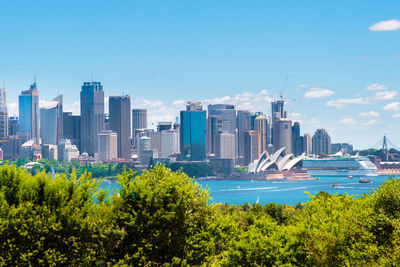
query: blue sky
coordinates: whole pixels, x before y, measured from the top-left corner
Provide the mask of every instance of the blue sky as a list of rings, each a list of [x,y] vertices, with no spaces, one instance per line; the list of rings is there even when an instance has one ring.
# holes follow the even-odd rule
[[[313,133],[316,128],[327,128],[333,142],[349,142],[360,148],[374,146],[385,132],[394,144],[400,145],[400,103],[398,91],[400,84],[400,1],[229,1],[0,1],[0,81],[4,81],[9,96],[10,112],[17,112],[17,97],[21,90],[26,90],[36,76],[41,99],[51,99],[59,92],[64,95],[66,109],[79,113],[79,95],[81,83],[93,79],[103,82],[106,95],[129,94],[135,107],[148,107],[150,122],[174,119],[186,100],[201,100],[205,103],[230,102],[253,111],[270,112],[270,99],[281,93],[285,78],[289,75],[284,95],[288,103],[287,108],[292,118],[301,121],[302,133]]]

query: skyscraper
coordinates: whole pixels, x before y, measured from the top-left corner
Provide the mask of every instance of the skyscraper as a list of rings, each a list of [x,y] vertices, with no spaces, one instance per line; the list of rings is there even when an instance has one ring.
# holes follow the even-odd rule
[[[210,154],[216,154],[216,150],[217,144],[216,140],[220,131],[222,131],[222,120],[221,116],[213,115],[209,116],[208,115],[207,124],[207,153]]]
[[[222,124],[221,125],[221,130],[230,134],[234,135],[236,140],[236,112],[235,105],[227,104],[212,104],[208,105],[208,116],[219,116],[221,119]],[[237,152],[236,145],[236,141],[235,141],[233,149],[234,149],[236,156]]]
[[[81,151],[93,156],[97,153],[98,143],[98,135],[104,128],[104,94],[103,87],[100,82],[85,82],[82,87],[80,95],[81,117]]]
[[[167,130],[161,132],[161,136],[162,154],[162,158],[166,158],[171,155],[178,153],[179,153],[179,134],[177,130]]]
[[[235,163],[235,149],[234,151],[235,145],[235,136],[232,134],[225,132],[221,132],[218,134],[217,141],[218,146],[217,144],[216,158],[231,158]]]
[[[278,100],[274,100],[272,103],[271,101],[271,112],[273,122],[276,119],[287,118],[287,113],[284,109],[284,100],[282,99]]]
[[[118,158],[123,158],[127,160],[131,159],[131,140],[130,142],[131,134],[131,100],[129,96],[111,96],[109,99],[109,120],[110,130],[116,133],[118,141],[117,144]]]
[[[294,156],[298,156],[302,154],[303,150],[302,137],[301,139],[300,132],[300,126],[299,122],[295,122],[292,127],[292,154],[293,152]]]
[[[251,130],[251,121],[250,112],[247,110],[238,110],[237,115],[237,130],[238,150],[238,156],[241,157],[244,155],[244,134],[250,130]]]
[[[62,138],[63,131],[62,127],[63,123],[63,118],[62,95],[60,95],[51,101],[45,101],[41,103],[40,110],[40,120],[41,136],[41,140],[43,144],[50,144],[57,145]]]
[[[312,138],[312,153],[317,155],[324,154],[330,154],[331,150],[331,140],[329,135],[326,130],[321,128],[322,129],[317,129],[315,133]]]
[[[305,135],[304,133],[303,140],[303,151],[306,155],[310,155],[312,150],[312,146],[311,135],[307,133]]]
[[[74,145],[79,149],[77,150],[81,150],[80,143],[81,127],[81,117],[78,115],[72,115],[72,112],[64,112],[63,115],[63,138],[65,139],[69,139],[72,145]]]
[[[259,155],[260,155],[265,151],[267,151],[267,136],[268,124],[267,119],[265,115],[260,115],[256,117],[254,121],[254,130],[258,132],[259,133],[258,136],[259,140],[258,141],[259,149],[258,147]]]
[[[259,149],[258,151],[259,146],[258,142],[259,138],[258,137],[259,133],[257,131],[251,130],[244,134],[244,143],[245,141],[244,150],[244,164],[247,165],[255,160],[259,158]]]
[[[7,107],[7,92],[4,88],[0,88],[0,140],[7,140],[8,138],[8,130],[9,125]]]
[[[136,129],[143,129],[147,128],[147,110],[145,109],[132,109],[132,132],[133,134]]]
[[[274,151],[276,151],[283,147],[285,147],[285,153],[286,155],[292,153],[292,121],[287,119],[275,119],[275,121],[273,121],[273,141]]]
[[[109,130],[106,130],[99,133],[98,134],[99,138],[98,139],[98,160],[104,162],[109,162],[109,161],[117,159],[118,155],[117,148],[118,139],[117,137],[117,133],[113,132]]]
[[[19,97],[19,136],[25,141],[32,139],[36,144],[40,144],[40,121],[39,98],[39,92],[37,88],[36,82],[30,86],[30,90],[22,91]]]
[[[205,161],[206,157],[206,112],[202,110],[201,102],[188,102],[185,110],[180,112],[180,147],[182,160],[197,161]]]
[[[222,121],[222,131],[232,134],[236,135],[236,113],[235,106],[230,104],[215,104],[211,105],[212,104],[208,105],[208,114],[209,116],[213,115],[220,116]]]

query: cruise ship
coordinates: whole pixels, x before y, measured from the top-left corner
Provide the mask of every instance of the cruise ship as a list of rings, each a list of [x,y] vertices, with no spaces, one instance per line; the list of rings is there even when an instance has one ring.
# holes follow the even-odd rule
[[[312,176],[318,177],[325,176],[350,176],[348,177],[357,176],[377,176],[377,168],[367,157],[357,156],[332,156],[325,158],[304,158],[302,164],[303,169],[307,170],[311,177]]]

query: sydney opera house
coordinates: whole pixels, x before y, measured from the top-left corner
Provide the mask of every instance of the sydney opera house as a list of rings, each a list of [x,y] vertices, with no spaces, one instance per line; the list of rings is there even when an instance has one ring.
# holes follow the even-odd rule
[[[285,147],[282,147],[273,154],[269,154],[267,151],[263,152],[259,159],[256,160],[249,164],[248,169],[249,174],[261,175],[265,177],[265,179],[281,179],[285,178],[300,179],[306,179],[310,178],[310,177],[306,170],[302,170],[302,162],[305,157],[304,154],[300,156],[295,158],[293,154],[291,153],[285,155]]]

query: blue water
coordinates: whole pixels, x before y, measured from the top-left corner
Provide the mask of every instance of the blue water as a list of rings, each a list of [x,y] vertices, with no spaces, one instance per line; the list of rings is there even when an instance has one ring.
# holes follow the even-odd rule
[[[223,180],[201,181],[197,182],[204,188],[208,188],[213,202],[219,202],[233,204],[243,204],[247,202],[252,203],[257,202],[257,198],[261,204],[266,204],[272,202],[283,204],[289,204],[294,205],[300,202],[306,202],[310,200],[309,195],[305,193],[306,191],[314,195],[321,191],[324,191],[331,194],[337,193],[342,194],[346,193],[358,197],[377,188],[387,180],[388,176],[367,177],[372,180],[372,183],[359,183],[358,178],[350,179],[346,177],[324,177],[319,180],[301,181],[245,181]],[[102,184],[102,188],[109,189],[110,193],[120,187],[117,183],[107,181]],[[337,182],[339,186],[336,189],[332,187],[333,182]]]

